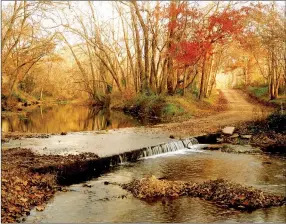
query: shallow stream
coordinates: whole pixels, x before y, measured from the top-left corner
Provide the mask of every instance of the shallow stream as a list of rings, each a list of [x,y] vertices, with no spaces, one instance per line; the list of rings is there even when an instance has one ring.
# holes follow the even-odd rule
[[[148,202],[137,199],[127,192],[116,185],[110,184],[105,186],[104,181],[120,183],[126,183],[136,178],[140,178],[151,175],[169,180],[177,180],[199,182],[212,179],[223,178],[245,185],[253,186],[267,192],[284,195],[286,194],[286,168],[285,166],[286,158],[263,155],[234,154],[211,151],[204,151],[196,149],[184,149],[179,151],[148,157],[133,163],[122,164],[111,171],[87,182],[91,187],[83,187],[83,184],[77,184],[70,186],[68,192],[58,192],[52,200],[47,205],[43,212],[39,212],[32,210],[31,215],[27,218],[27,222],[61,223],[88,222],[275,222],[286,222],[286,207],[275,207],[257,210],[251,213],[220,208],[210,202],[202,200],[198,198],[184,197],[172,200],[165,199],[154,202]]]

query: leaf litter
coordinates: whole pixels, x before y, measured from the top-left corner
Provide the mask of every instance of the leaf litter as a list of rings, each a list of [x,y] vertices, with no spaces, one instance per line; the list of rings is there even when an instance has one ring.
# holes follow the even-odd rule
[[[178,181],[159,180],[154,176],[143,178],[139,180],[135,180],[130,183],[121,185],[125,189],[131,192],[137,198],[145,200],[154,200],[167,197],[174,198],[181,196],[185,196],[198,197],[205,200],[214,202],[218,206],[226,208],[233,208],[239,210],[253,211],[259,208],[266,208],[272,206],[279,206],[286,205],[286,197],[282,196],[269,194],[252,187],[248,187],[223,179],[211,180],[201,183],[197,183]]]
[[[84,162],[98,159],[98,155],[91,153],[85,153],[77,155],[69,155],[65,156],[53,155],[41,155],[35,154],[29,149],[14,148],[12,149],[2,150],[2,176],[1,191],[2,195],[1,200],[1,214],[2,212],[1,222],[5,223],[9,223],[23,221],[25,215],[29,215],[32,208],[35,207],[37,211],[43,211],[45,208],[45,203],[54,195],[57,190],[62,190],[62,186],[58,183],[58,175],[61,175],[72,167]],[[40,170],[42,172],[36,172]]]

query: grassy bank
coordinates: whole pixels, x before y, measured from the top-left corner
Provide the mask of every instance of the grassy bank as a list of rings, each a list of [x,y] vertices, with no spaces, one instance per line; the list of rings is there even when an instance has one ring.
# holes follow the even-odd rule
[[[279,91],[280,93],[279,97],[277,99],[271,100],[270,101],[268,90],[268,86],[250,86],[245,89],[249,96],[255,100],[265,105],[267,105],[277,107],[281,107],[281,105],[286,105],[286,97],[285,93],[282,92],[282,90]]]
[[[134,116],[141,119],[158,120],[162,122],[179,121],[185,120],[192,117],[200,117],[209,115],[226,109],[226,105],[227,103],[223,95],[220,91],[215,91],[210,97],[205,99],[201,101],[198,100],[194,94],[188,93],[184,96],[177,95],[171,96],[167,96],[151,94],[140,94],[133,96],[128,99],[117,98],[113,99],[113,102],[111,106],[112,109],[122,110],[126,113]]]
[[[1,93],[1,108],[3,113],[4,111],[4,116],[7,115],[7,116],[12,115],[16,113],[23,113],[34,109],[39,105],[60,105],[70,103],[76,103],[79,101],[61,97],[58,97],[46,96],[42,98],[28,94],[22,91],[18,90],[17,92],[13,92],[10,97],[6,94]]]

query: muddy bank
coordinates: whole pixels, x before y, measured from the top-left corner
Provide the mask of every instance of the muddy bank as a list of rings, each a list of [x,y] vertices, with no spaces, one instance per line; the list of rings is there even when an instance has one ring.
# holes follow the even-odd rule
[[[90,168],[90,164],[98,159],[98,155],[91,153],[85,153],[78,155],[59,156],[55,155],[40,155],[32,153],[31,150],[27,149],[13,148],[15,149],[3,150],[2,153],[2,183],[1,187],[2,193],[1,203],[2,205],[1,210],[2,214],[1,219],[2,222],[12,222],[21,221],[23,216],[28,215],[31,209],[37,205],[36,209],[40,211],[44,209],[44,205],[54,194],[57,190],[61,190],[62,185],[72,180],[74,182],[85,173]]]
[[[133,181],[131,183],[122,185],[123,188],[131,192],[135,197],[146,200],[152,200],[161,199],[165,197],[170,198],[170,197],[175,198],[181,196],[185,196],[198,197],[202,199],[214,202],[218,206],[226,208],[233,208],[239,210],[253,211],[259,208],[264,208],[272,206],[280,206],[286,204],[286,198],[282,196],[269,194],[263,192],[252,187],[247,187],[222,179],[212,180],[201,183],[197,183],[180,181],[174,181],[160,180],[153,176],[151,177]]]
[[[2,135],[1,142],[9,142],[11,140],[18,140],[28,138],[48,138],[52,136],[53,135],[66,135],[67,133],[68,132],[52,133],[33,133],[15,132],[2,132]]]
[[[1,142],[8,142],[9,140],[13,140],[27,138],[48,138],[52,135],[55,135],[55,133],[50,134],[42,133],[31,133],[15,132],[2,132],[2,135]]]

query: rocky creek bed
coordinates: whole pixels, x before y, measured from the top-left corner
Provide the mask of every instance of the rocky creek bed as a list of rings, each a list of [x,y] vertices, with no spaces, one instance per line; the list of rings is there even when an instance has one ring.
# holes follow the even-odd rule
[[[263,191],[250,187],[246,187],[241,185],[224,179],[210,180],[202,183],[198,183],[179,181],[158,180],[155,176],[152,176],[147,178],[143,178],[139,180],[135,180],[130,183],[121,185],[123,188],[131,192],[135,197],[146,200],[155,200],[159,198],[168,197],[175,198],[181,196],[185,196],[198,197],[202,199],[214,202],[218,206],[226,208],[233,208],[239,210],[243,210],[252,211],[260,208],[264,208],[272,206],[280,206],[286,204],[286,197],[264,193]]]

